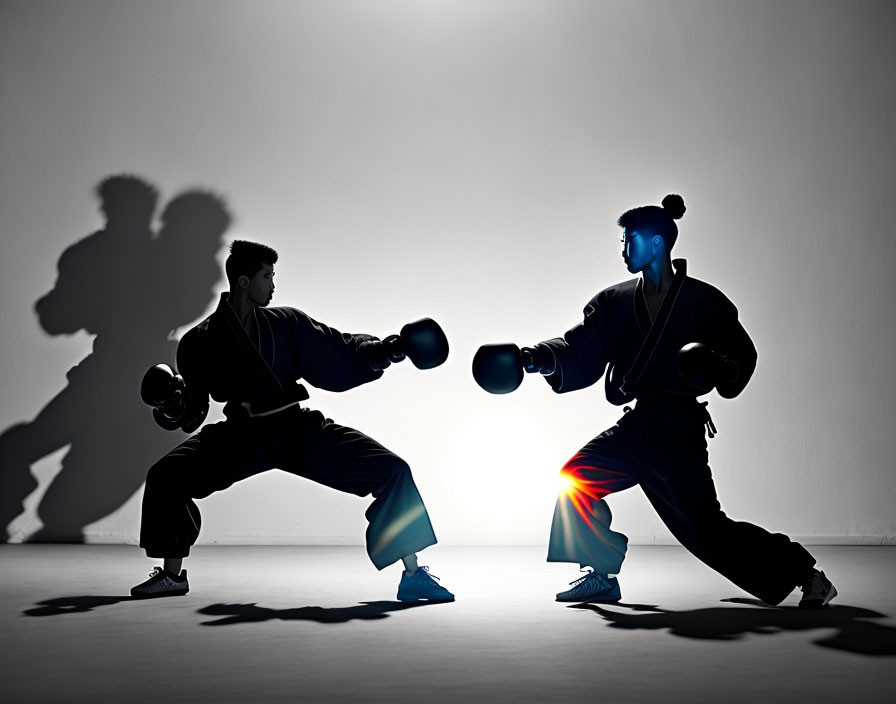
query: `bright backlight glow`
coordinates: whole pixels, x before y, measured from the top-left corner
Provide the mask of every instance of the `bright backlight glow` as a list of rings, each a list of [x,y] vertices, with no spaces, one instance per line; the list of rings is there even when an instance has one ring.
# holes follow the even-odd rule
[[[558,477],[558,493],[563,494],[570,494],[576,487],[576,480],[570,475],[562,472]]]

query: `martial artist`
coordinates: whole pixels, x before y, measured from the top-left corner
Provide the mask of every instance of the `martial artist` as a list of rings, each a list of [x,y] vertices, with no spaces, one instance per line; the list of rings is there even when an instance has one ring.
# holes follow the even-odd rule
[[[779,604],[797,585],[802,588],[801,608],[824,607],[837,593],[805,548],[781,534],[773,534],[751,523],[732,521],[720,508],[708,462],[706,435],[713,437],[715,429],[705,403],[696,400],[714,387],[723,398],[734,398],[746,387],[758,360],[755,347],[738,319],[737,309],[720,290],[688,275],[686,261],[669,256],[678,234],[676,222],[686,212],[682,197],[672,194],[663,199],[662,206],[643,206],[627,211],[617,221],[622,230],[623,259],[630,273],[642,275],[602,290],[585,305],[583,320],[564,335],[521,350],[514,345],[485,345],[474,359],[474,375],[485,389],[499,394],[512,390],[522,381],[523,371],[541,373],[554,391],[564,393],[588,387],[605,375],[605,395],[612,405],[627,405],[618,423],[586,444],[561,470],[565,486],[555,505],[547,561],[579,563],[585,574],[556,596],[559,601],[594,602],[619,600],[621,593],[617,576],[627,549],[627,537],[609,527],[612,516],[604,496],[639,484],[668,529],[691,553],[749,593],[770,604]]]
[[[160,426],[193,432],[204,422],[211,398],[224,404],[225,421],[207,425],[152,466],[147,477],[143,499],[140,545],[150,557],[163,559],[163,565],[154,569],[149,579],[130,590],[136,598],[187,594],[189,586],[182,564],[199,534],[202,517],[195,501],[236,482],[275,467],[357,496],[374,496],[367,512],[366,546],[370,559],[379,570],[401,559],[404,567],[396,597],[402,601],[450,601],[454,595],[436,582],[426,567],[418,566],[416,552],[437,543],[430,520],[406,462],[363,433],[340,425],[301,404],[309,397],[299,378],[328,391],[343,391],[380,378],[388,365],[408,357],[421,369],[436,366],[447,357],[448,345],[441,328],[429,319],[406,325],[401,334],[382,339],[362,334],[343,334],[293,308],[268,308],[274,293],[274,265],[279,257],[272,248],[252,242],[235,241],[225,264],[229,287],[212,314],[184,335],[177,349],[178,374],[164,364],[147,371],[141,392]]]

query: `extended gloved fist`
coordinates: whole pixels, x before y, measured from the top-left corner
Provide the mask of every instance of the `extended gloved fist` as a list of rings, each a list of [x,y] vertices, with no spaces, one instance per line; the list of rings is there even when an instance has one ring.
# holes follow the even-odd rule
[[[720,384],[728,383],[737,379],[739,371],[737,363],[698,341],[683,346],[676,356],[676,366],[682,377],[705,393]]]
[[[555,369],[554,357],[549,348],[542,345],[520,348],[514,343],[485,344],[479,348],[474,356],[472,368],[474,378],[481,387],[490,393],[497,394],[505,394],[516,390],[522,382],[525,373],[551,374]]]
[[[429,317],[403,325],[399,334],[389,336],[372,344],[370,367],[376,370],[386,369],[390,364],[402,362],[407,356],[417,369],[431,369],[444,363],[448,357],[449,347],[446,335],[440,326]]]

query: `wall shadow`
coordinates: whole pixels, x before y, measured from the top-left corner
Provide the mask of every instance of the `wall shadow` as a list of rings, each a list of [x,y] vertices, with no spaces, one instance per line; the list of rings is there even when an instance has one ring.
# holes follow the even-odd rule
[[[38,486],[30,465],[68,445],[61,467],[36,507],[43,528],[27,538],[28,542],[84,542],[84,527],[113,513],[140,488],[152,463],[185,438],[185,434],[158,429],[139,395],[141,376],[150,365],[163,362],[174,365],[177,342],[173,332],[199,318],[216,298],[215,288],[222,274],[215,258],[230,220],[224,201],[201,190],[188,190],[172,198],[161,212],[159,230],[153,230],[158,198],[156,189],[144,179],[129,175],[117,175],[104,179],[96,188],[105,222],[103,228],[72,244],[61,254],[54,288],[34,304],[40,326],[49,336],[70,335],[82,329],[95,336],[91,353],[67,373],[67,384],[31,421],[10,426],[0,437],[0,521],[6,530],[0,531],[0,543],[9,541],[8,525],[23,511],[25,498]]]
[[[310,606],[285,609],[275,609],[260,607],[255,603],[245,604],[213,604],[198,610],[199,614],[223,617],[216,620],[202,622],[201,625],[216,626],[261,622],[273,620],[303,620],[321,623],[343,623],[353,620],[376,620],[388,618],[389,613],[442,602],[416,602],[376,601],[362,603],[355,606],[330,608],[315,606]]]
[[[577,604],[567,607],[595,612],[613,628],[633,630],[665,630],[673,635],[686,638],[725,641],[737,641],[749,634],[772,636],[778,633],[822,629],[836,632],[811,641],[816,645],[868,656],[896,656],[896,628],[866,620],[888,616],[869,609],[843,605],[837,605],[817,610],[801,610],[797,608],[771,607],[753,599],[725,599],[728,603],[742,604],[746,607],[719,607],[682,611],[671,611],[648,605],[618,603],[614,606],[647,613],[627,613],[595,604]]]

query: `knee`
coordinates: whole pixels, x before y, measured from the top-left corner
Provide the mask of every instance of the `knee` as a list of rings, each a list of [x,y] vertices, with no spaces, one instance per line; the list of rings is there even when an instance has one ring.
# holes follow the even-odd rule
[[[146,485],[146,491],[155,491],[168,489],[177,484],[177,478],[180,473],[176,463],[169,455],[161,459],[151,466],[147,474]]]
[[[561,476],[567,475],[567,476],[576,474],[580,466],[579,457],[575,456],[564,464],[560,471]]]
[[[406,461],[394,455],[389,462],[383,466],[382,470],[375,481],[378,486],[372,493],[376,496],[392,491],[394,488],[413,480],[410,467]]]
[[[396,456],[391,466],[391,478],[395,481],[400,481],[406,479],[411,478],[411,469],[408,463],[402,459]]]
[[[730,527],[733,523],[719,507],[708,507],[692,512],[690,516],[691,522],[695,529],[701,534],[721,537]]]

